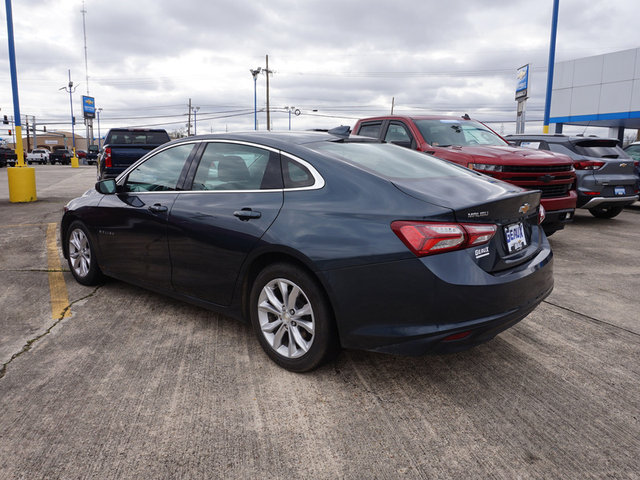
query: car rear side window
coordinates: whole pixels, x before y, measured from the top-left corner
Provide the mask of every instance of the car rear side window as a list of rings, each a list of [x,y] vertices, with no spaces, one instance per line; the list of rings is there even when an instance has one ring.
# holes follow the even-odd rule
[[[193,144],[185,144],[168,148],[148,158],[130,172],[124,185],[124,190],[130,192],[161,191],[169,191],[176,190],[179,179],[186,162],[195,145]]]
[[[567,155],[573,158],[576,158],[576,153],[571,150],[565,146],[561,144],[553,143],[549,143],[548,146],[550,151]]]
[[[248,145],[222,142],[210,142],[206,146],[197,169],[193,183],[192,190],[212,190],[216,191],[225,190],[260,190],[281,188],[282,182],[276,154],[264,149]]]
[[[412,137],[405,126],[399,123],[391,123],[388,128],[384,140],[387,142],[392,143],[399,142],[403,144],[410,144],[412,140]]]
[[[285,188],[300,188],[312,186],[314,184],[315,180],[308,168],[293,160],[283,156],[282,158],[283,162],[283,176]]]

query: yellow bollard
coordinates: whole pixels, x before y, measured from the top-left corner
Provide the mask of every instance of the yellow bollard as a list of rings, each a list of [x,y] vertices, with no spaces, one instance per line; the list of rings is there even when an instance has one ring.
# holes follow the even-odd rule
[[[78,157],[74,154],[71,159],[71,164],[72,168],[79,168],[79,161]]]
[[[30,202],[37,201],[35,175],[35,168],[31,167],[10,167],[7,169],[9,188],[9,199],[11,203]]]

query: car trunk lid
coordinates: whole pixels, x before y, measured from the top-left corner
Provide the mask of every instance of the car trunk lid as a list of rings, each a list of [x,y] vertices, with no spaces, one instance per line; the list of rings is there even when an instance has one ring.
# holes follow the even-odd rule
[[[468,254],[472,256],[481,268],[488,272],[499,272],[524,262],[536,254],[539,250],[543,236],[538,225],[538,209],[540,202],[540,192],[525,189],[478,174],[479,182],[477,178],[467,177],[450,177],[432,178],[427,182],[403,179],[393,181],[395,186],[406,194],[423,201],[450,209],[454,212],[456,222],[467,224],[493,224],[497,226],[496,234],[487,245],[475,248],[469,248]]]

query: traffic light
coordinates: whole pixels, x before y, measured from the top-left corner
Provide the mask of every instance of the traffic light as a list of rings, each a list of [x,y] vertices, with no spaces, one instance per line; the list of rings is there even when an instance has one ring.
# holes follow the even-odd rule
[[[7,115],[4,115],[3,120],[3,124],[9,124],[8,118]]]
[[[12,135],[12,130],[10,129],[8,129],[8,135]]]
[[[43,128],[45,133],[46,131],[47,133],[47,127],[45,126]]]

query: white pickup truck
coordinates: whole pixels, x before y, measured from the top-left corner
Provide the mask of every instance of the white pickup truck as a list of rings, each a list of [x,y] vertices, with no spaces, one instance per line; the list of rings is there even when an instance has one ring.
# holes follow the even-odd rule
[[[44,149],[34,149],[28,153],[26,159],[28,164],[36,163],[41,164],[45,164],[49,162],[49,154],[48,150]]]

